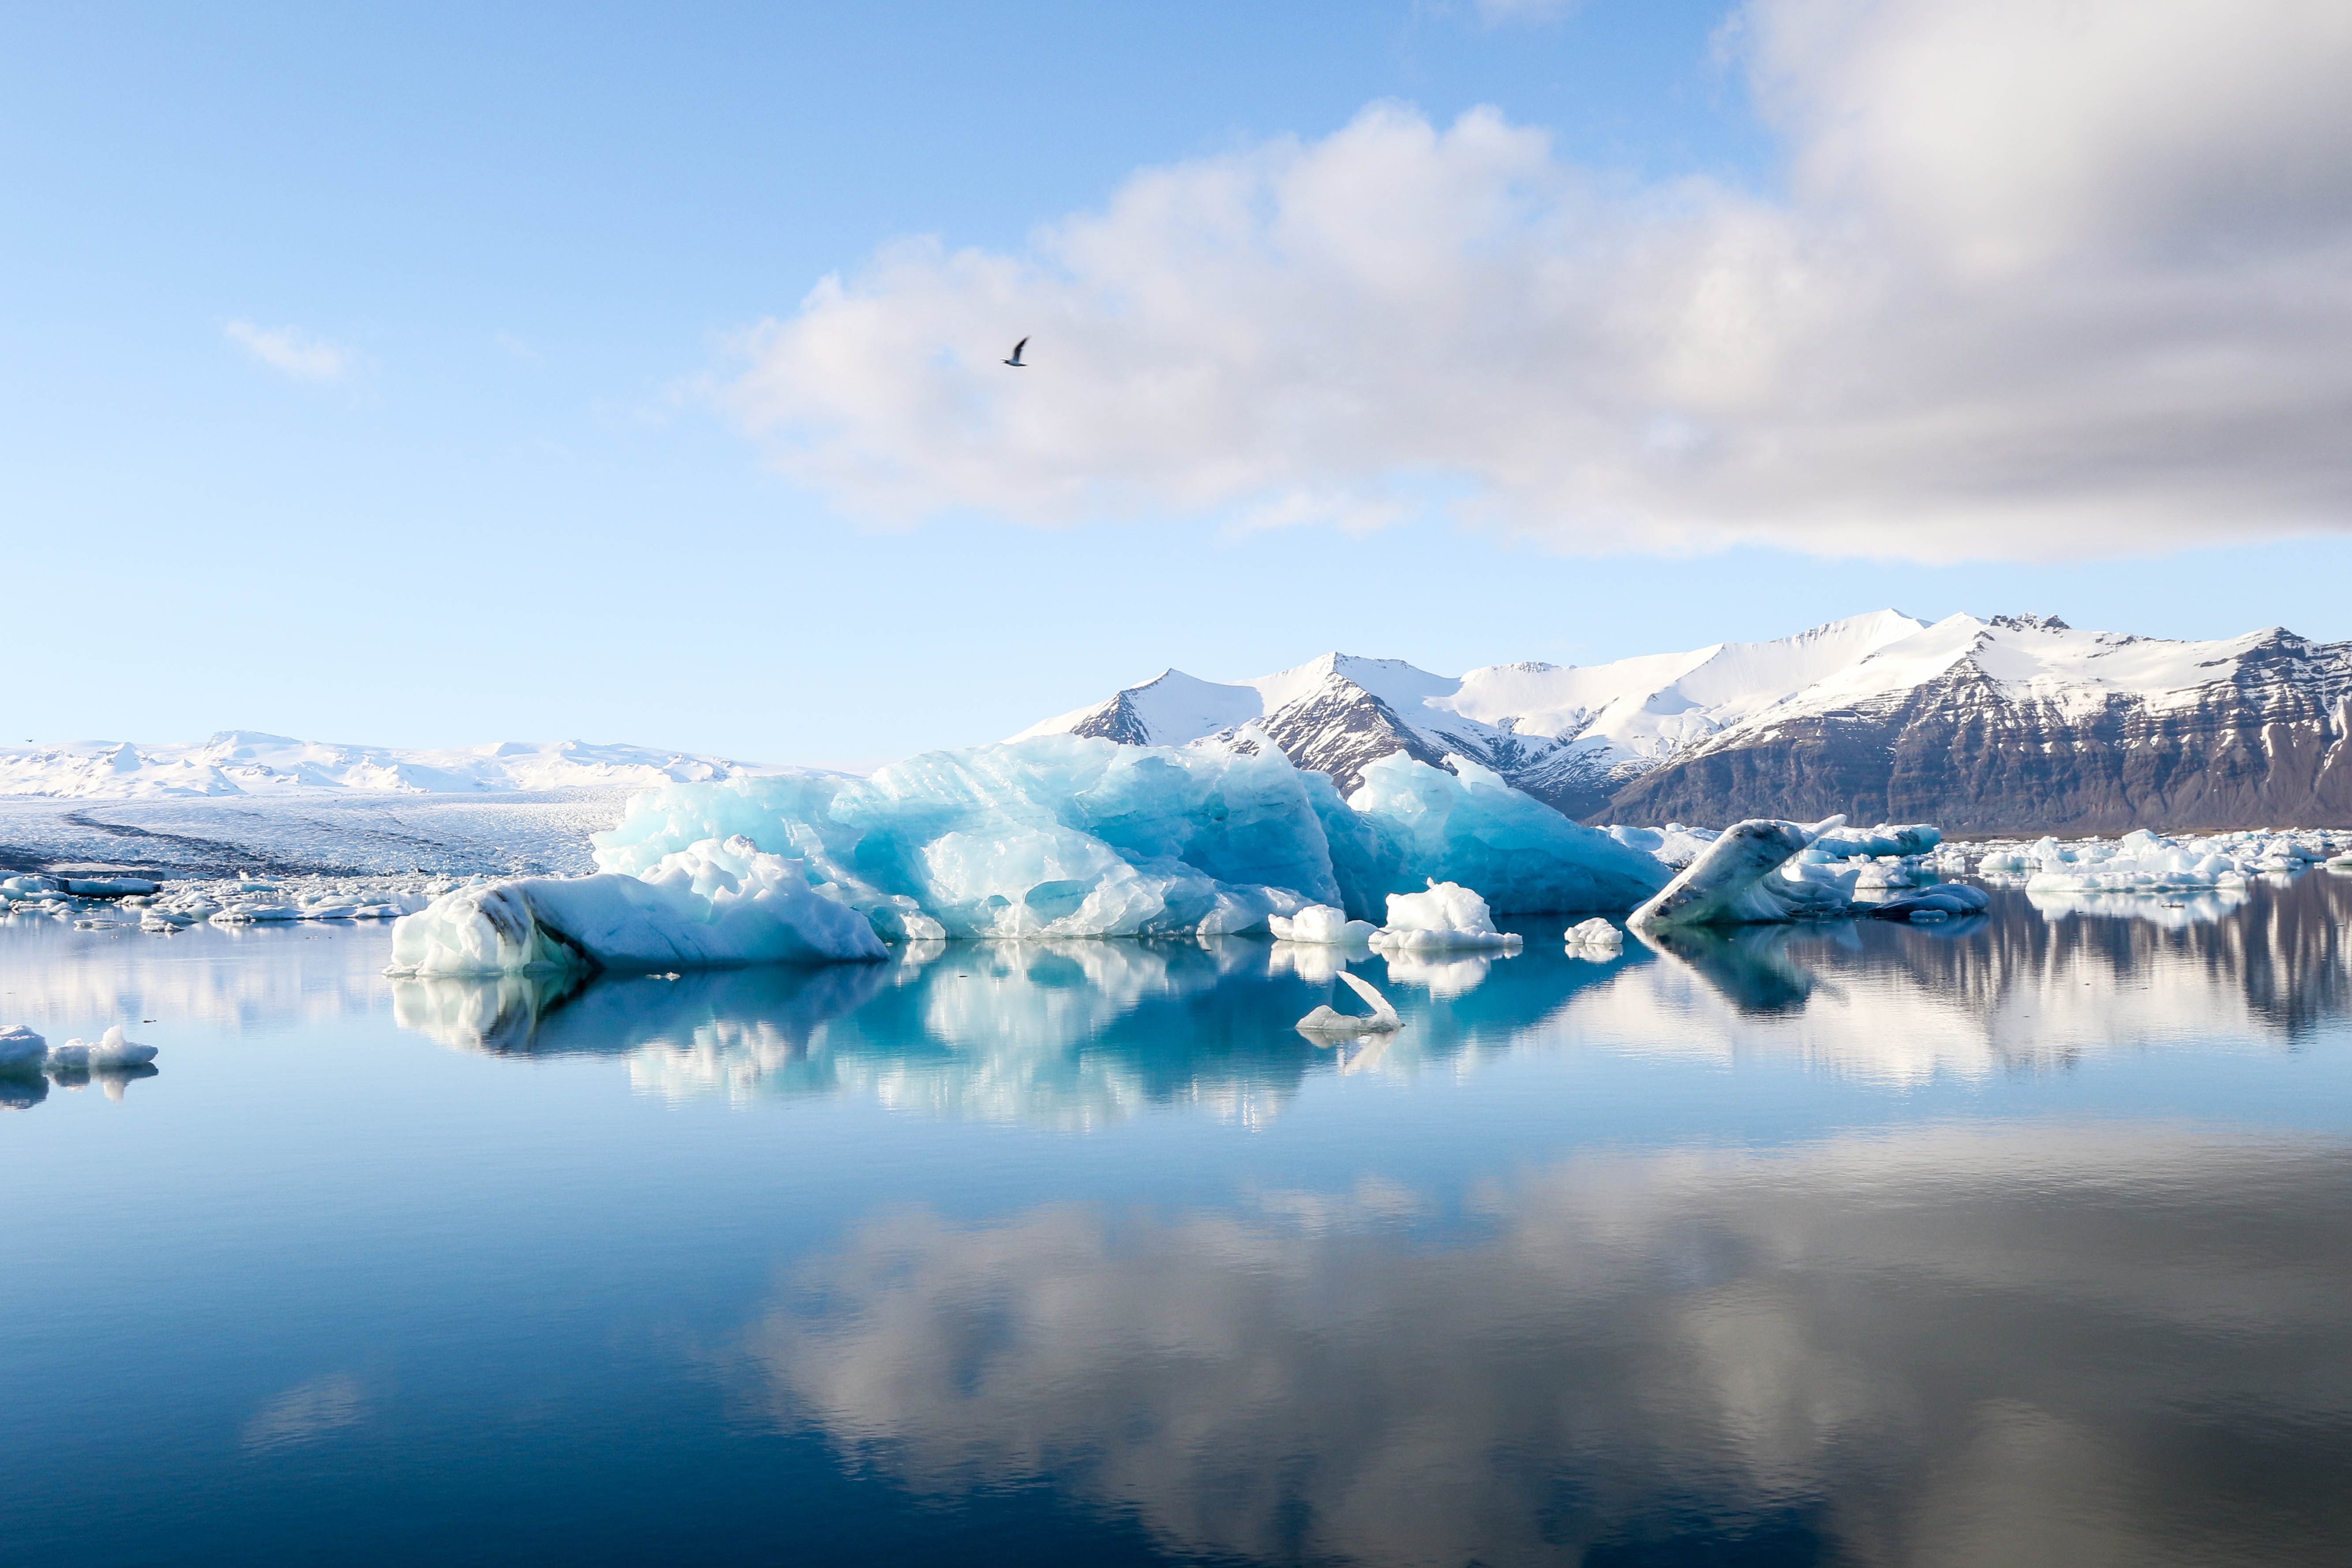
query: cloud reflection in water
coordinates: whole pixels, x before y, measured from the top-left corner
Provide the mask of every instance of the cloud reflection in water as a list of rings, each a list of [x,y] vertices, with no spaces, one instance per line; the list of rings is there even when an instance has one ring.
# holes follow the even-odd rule
[[[739,1395],[782,1429],[822,1431],[857,1460],[932,1496],[1045,1479],[1082,1503],[1137,1517],[1171,1551],[1372,1563],[1554,1563],[1602,1544],[1732,1545],[1777,1530],[1814,1542],[1790,1561],[1995,1563],[2326,1562],[2352,1550],[2352,1505],[2339,1481],[2352,1451],[2352,1155],[2342,1149],[2084,1126],[1846,1139],[1764,1154],[1706,1150],[1573,1158],[1483,1196],[1468,1237],[1414,1228],[1426,1204],[1386,1185],[1310,1204],[1283,1194],[1238,1210],[1116,1213],[1062,1204],[971,1226],[910,1211],[872,1220],[833,1254],[803,1262],[733,1360]]]

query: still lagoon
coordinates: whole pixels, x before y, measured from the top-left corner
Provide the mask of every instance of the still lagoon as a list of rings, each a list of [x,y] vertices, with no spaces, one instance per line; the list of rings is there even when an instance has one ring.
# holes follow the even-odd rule
[[[0,1086],[0,1564],[401,1563],[2322,1564],[2352,1557],[2352,880],[2324,870],[2228,895],[2042,903],[2003,890],[1989,916],[1918,930],[1867,921],[1752,930],[1586,959],[1535,921],[1517,956],[1437,964],[1252,941],[913,944],[882,965],[557,982],[392,981],[382,927],[198,930],[166,938],[23,917],[0,923],[0,1021],[85,1038],[117,1022],[161,1050],[153,1077]],[[1391,994],[1406,1021],[1393,1038],[1318,1045],[1293,1030],[1345,963]]]

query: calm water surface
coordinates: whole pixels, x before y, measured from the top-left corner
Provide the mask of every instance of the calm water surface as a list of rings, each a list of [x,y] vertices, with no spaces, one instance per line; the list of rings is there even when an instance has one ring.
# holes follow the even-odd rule
[[[391,982],[381,929],[200,930],[172,938],[0,922],[0,1015],[59,1039],[127,1019],[162,1051],[157,1076],[126,1084],[1,1088],[0,1561],[10,1564],[773,1562],[1895,1564],[2346,1563],[2352,1545],[2352,881],[2320,872],[2242,897],[2038,907],[2014,892],[1964,925],[1760,930],[1586,962],[1536,921],[1521,957],[1438,965],[1361,959],[1408,1020],[1392,1043],[1318,1047],[1289,1026],[1332,992],[1328,952],[1253,942],[928,945],[880,966],[546,984]]]

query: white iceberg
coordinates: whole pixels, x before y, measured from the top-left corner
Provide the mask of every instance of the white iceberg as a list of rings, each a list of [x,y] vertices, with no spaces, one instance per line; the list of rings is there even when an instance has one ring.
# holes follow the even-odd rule
[[[1727,829],[1660,893],[1634,911],[1627,922],[1633,927],[1704,926],[1785,921],[1807,914],[1843,912],[1851,906],[1853,872],[1841,873],[1835,867],[1798,863],[1798,857],[1843,819],[1835,816],[1809,827],[1792,822],[1761,819],[1741,822]]]
[[[1388,923],[1368,938],[1375,947],[1417,952],[1460,949],[1506,948],[1520,945],[1523,940],[1515,933],[1501,932],[1495,927],[1487,902],[1478,892],[1454,883],[1431,879],[1425,892],[1388,895]]]
[[[1370,1016],[1341,1014],[1327,1004],[1319,1005],[1296,1024],[1298,1030],[1311,1035],[1352,1037],[1369,1033],[1387,1033],[1401,1028],[1402,1021],[1395,1009],[1375,987],[1343,968],[1336,975],[1373,1007]]]
[[[155,1047],[144,1047],[122,1034],[122,1025],[109,1025],[105,1035],[100,1035],[96,1044],[72,1038],[49,1052],[49,1072],[121,1072],[127,1068],[144,1068],[155,1058]]]
[[[1362,787],[1344,802],[1326,775],[1296,768],[1280,753],[1131,746],[1066,734],[914,757],[862,778],[793,773],[674,786],[634,798],[620,826],[593,838],[601,869],[634,875],[689,844],[741,834],[762,851],[798,858],[890,941],[926,936],[1052,938],[1256,932],[1319,904],[1360,921],[1379,913],[1389,893],[1408,892],[1433,879],[1478,886],[1502,913],[1628,909],[1664,885],[1669,873],[1654,859],[1571,821],[1474,763],[1456,759],[1453,773],[1395,753],[1368,765]]]
[[[1564,933],[1565,943],[1572,950],[1586,950],[1591,955],[1602,956],[1622,949],[1625,934],[1620,927],[1606,920],[1595,917],[1570,927]]]
[[[2146,892],[2243,885],[2257,869],[2259,860],[2274,850],[2268,835],[2232,835],[2218,840],[2178,839],[2139,829],[2114,841],[2095,839],[2066,843],[2046,837],[2029,848],[2002,858],[2003,865],[1990,868],[2028,870],[2028,893]]]
[[[648,972],[773,963],[802,963],[880,960],[887,952],[866,917],[809,883],[805,863],[760,850],[739,836],[726,841],[706,840],[659,859],[639,878],[609,872],[581,879],[532,879],[461,889],[394,922],[392,973],[421,976],[504,973],[564,968],[596,968]]]
[[[1307,907],[1290,916],[1269,916],[1268,925],[1272,935],[1280,940],[1306,943],[1338,945],[1359,943],[1368,941],[1379,929],[1369,921],[1349,920],[1342,910],[1334,906],[1318,904]]]

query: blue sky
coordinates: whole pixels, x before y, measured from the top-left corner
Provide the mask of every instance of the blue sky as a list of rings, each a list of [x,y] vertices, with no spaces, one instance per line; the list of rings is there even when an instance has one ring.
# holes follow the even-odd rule
[[[20,10],[0,70],[0,534],[16,614],[6,743],[99,736],[176,740],[230,726],[404,745],[560,735],[848,764],[991,739],[1173,664],[1211,678],[1259,674],[1335,647],[1447,670],[1519,658],[1576,663],[1789,631],[1870,608],[2058,611],[2075,624],[2196,637],[2280,622],[2319,637],[2352,637],[2332,440],[2252,453],[2245,405],[2197,402],[2222,373],[2200,370],[2157,425],[2032,423],[1935,449],[1846,418],[1805,462],[1875,476],[1851,494],[1751,467],[1704,483],[1644,471],[1579,490],[1591,464],[1543,468],[1585,414],[1546,425],[1545,398],[1583,375],[1571,351],[1530,354],[1504,416],[1427,448],[1339,415],[1262,451],[1230,486],[1187,489],[1223,457],[1209,425],[1083,422],[1102,395],[1051,378],[1088,310],[1146,313],[1170,228],[1116,217],[1139,170],[1177,169],[1199,189],[1234,174],[1259,206],[1298,201],[1286,169],[1363,146],[1368,105],[1446,191],[1489,177],[1545,209],[1496,232],[1514,256],[1654,244],[1657,210],[1702,208],[1728,231],[1839,202],[1829,111],[1887,100],[1874,79],[1817,64],[1800,0],[1759,18],[1717,5],[1596,0],[1578,7],[1391,5],[100,6]],[[998,426],[901,411],[885,360],[901,345],[873,317],[944,329],[973,368],[1035,330],[1034,408],[970,416],[1046,423],[992,468]],[[2133,404],[2162,342],[2125,375],[2060,384],[2049,365],[1903,359],[1951,395],[1906,433],[2031,380],[2053,407]],[[2282,289],[2335,238],[2335,185],[2280,189],[2326,232],[2223,214]],[[1485,374],[1468,336],[1331,384],[1400,407]],[[1258,366],[1290,300],[1332,292],[1296,258],[1229,280]],[[2066,246],[2102,257],[2098,295],[2126,295],[2165,198]],[[1709,384],[1688,405],[1727,444],[1812,440]],[[1286,409],[1331,356],[1311,342],[1278,385],[1226,364],[1212,403]],[[2214,328],[2249,359],[2336,348],[2331,315],[2292,330]],[[1903,497],[1983,449],[2009,453],[1994,482],[1924,499],[1910,533]],[[1409,279],[1381,309],[1318,327],[1374,346],[1412,310]],[[2012,237],[2023,218],[1966,207],[1966,168],[1929,219]],[[2272,402],[2325,412],[2337,388],[2281,362]],[[1106,212],[1106,283],[1055,233]],[[2136,100],[2085,84],[2119,159],[2155,155],[2106,130]],[[856,319],[803,300],[829,275],[873,310]],[[1457,132],[1480,105],[1497,110],[1492,158]],[[2260,154],[2284,110],[2263,105],[2236,143]],[[1588,288],[1623,320],[1629,286],[1597,268]],[[1917,216],[1885,196],[1859,209],[1889,232]],[[876,258],[924,235],[941,249],[896,268]],[[1660,404],[1644,427],[1680,441],[1685,405]],[[2252,297],[2243,277],[2196,274],[2215,300]],[[2113,472],[2166,467],[2158,503]],[[2043,474],[2102,441],[2096,473]],[[1811,383],[1763,399],[1780,411],[1824,395]],[[2015,268],[1969,298],[2018,300]],[[1885,341],[1879,322],[1822,343]]]

